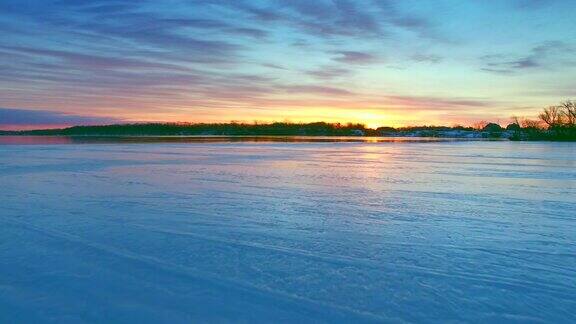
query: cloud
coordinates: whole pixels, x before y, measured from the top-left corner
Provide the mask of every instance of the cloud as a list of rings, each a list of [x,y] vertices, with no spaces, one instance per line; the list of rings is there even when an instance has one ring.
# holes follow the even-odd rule
[[[342,95],[346,96],[354,94],[351,91],[343,89],[333,87],[314,85],[289,85],[285,86],[279,86],[275,88],[285,91],[289,93],[307,94],[322,95],[333,95],[342,96]]]
[[[223,29],[223,31],[234,34],[248,36],[255,38],[264,38],[268,36],[268,32],[265,31],[260,29],[254,28],[238,27],[240,28],[231,28]]]
[[[337,67],[326,67],[318,69],[317,69],[310,71],[305,72],[305,73],[318,79],[324,80],[328,80],[343,77],[348,76],[353,73],[352,72],[351,70],[343,68]]]
[[[395,25],[414,32],[423,37],[429,37],[433,38],[433,26],[431,22],[427,19],[421,17],[411,16],[400,16],[392,20]]]
[[[22,126],[31,125],[91,125],[117,123],[122,121],[115,118],[108,118],[84,116],[45,110],[30,110],[20,109],[0,108],[0,125]]]
[[[413,10],[402,10],[397,2],[386,0],[316,0],[312,1],[306,0],[272,0],[259,2],[240,0],[208,0],[208,4],[216,4],[225,8],[232,8],[237,12],[243,12],[249,14],[251,19],[268,24],[272,23],[294,28],[299,32],[324,39],[332,39],[340,37],[350,37],[362,39],[376,39],[390,36],[394,28],[407,30],[415,33],[424,38],[428,37],[439,38],[437,33],[433,32],[434,26],[432,22],[424,16],[417,16],[412,14]]]
[[[356,35],[371,36],[378,35],[383,32],[383,27],[377,18],[368,8],[370,7],[363,6],[356,1],[344,0],[334,0],[330,1],[320,0],[315,1],[301,0],[280,0],[280,9],[287,9],[286,14],[281,18],[285,21],[302,30],[317,36],[329,37],[338,36],[352,36]]]
[[[492,101],[479,100],[475,99],[449,98],[429,97],[419,96],[405,96],[398,95],[394,96],[387,96],[387,98],[391,103],[413,109],[439,109],[444,110],[461,109],[464,107],[472,107],[476,108],[487,107],[493,105]]]
[[[375,63],[379,61],[379,58],[375,55],[370,53],[355,51],[339,51],[335,52],[336,56],[332,59],[341,63],[362,65]]]
[[[135,59],[123,57],[105,56],[59,50],[13,46],[0,46],[0,50],[26,55],[44,62],[46,58],[55,59],[62,63],[67,64],[62,67],[74,67],[84,69],[132,69],[136,68],[149,69],[168,69],[183,70],[183,67],[171,64],[153,62],[141,59]]]
[[[412,61],[423,63],[438,63],[442,61],[442,57],[432,54],[416,54],[411,57]]]
[[[286,70],[288,69],[278,64],[270,63],[263,63],[262,66],[265,67],[272,69],[281,70]]]
[[[525,69],[534,68],[542,66],[541,64],[536,61],[536,58],[532,57],[527,57],[522,59],[510,62],[508,62],[508,66],[509,65],[511,69]]]
[[[524,56],[519,56],[513,57],[512,55],[500,54],[495,54],[485,55],[479,58],[485,63],[481,70],[493,73],[509,75],[518,73],[522,71],[538,69],[548,70],[566,62],[566,54],[570,55],[573,49],[570,45],[560,41],[548,41],[535,46]]]

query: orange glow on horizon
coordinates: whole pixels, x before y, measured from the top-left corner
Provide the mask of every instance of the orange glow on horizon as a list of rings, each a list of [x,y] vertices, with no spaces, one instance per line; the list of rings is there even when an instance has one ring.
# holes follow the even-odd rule
[[[158,113],[148,113],[145,117],[134,114],[122,116],[127,122],[172,122],[195,123],[227,123],[231,122],[250,123],[266,123],[281,122],[302,123],[321,122],[346,124],[347,123],[357,123],[364,124],[367,128],[390,127],[400,127],[416,125],[433,124],[440,124],[440,120],[436,118],[432,118],[428,116],[424,116],[419,112],[414,112],[410,114],[401,114],[397,112],[393,113],[381,110],[373,109],[358,109],[340,108],[336,109],[329,107],[296,107],[298,108],[284,109],[277,114],[266,111],[256,113],[250,109],[237,109],[233,114],[229,111],[218,113],[211,112],[210,114],[202,115],[194,114],[197,116],[192,117],[183,109],[172,114]],[[445,121],[444,124],[453,124],[453,121]]]

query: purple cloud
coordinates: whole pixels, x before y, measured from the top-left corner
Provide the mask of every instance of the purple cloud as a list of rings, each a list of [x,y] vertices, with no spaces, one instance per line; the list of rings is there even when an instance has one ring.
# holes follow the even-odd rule
[[[342,63],[352,64],[356,64],[360,65],[369,64],[375,63],[379,61],[378,57],[370,53],[355,51],[339,51],[334,53],[338,55],[332,59]]]
[[[347,90],[338,88],[324,86],[312,85],[292,85],[288,86],[277,86],[276,88],[284,91],[290,93],[302,93],[322,95],[339,95],[337,96],[346,95],[352,95],[353,93]]]
[[[523,70],[542,69],[550,69],[557,65],[558,63],[563,62],[562,57],[567,53],[571,53],[574,49],[564,42],[556,41],[548,41],[532,48],[526,56],[512,59],[510,55],[499,54],[485,55],[480,58],[482,60],[486,62],[482,70],[488,72],[500,74],[514,74]]]
[[[123,120],[112,118],[92,117],[45,110],[30,110],[22,109],[0,108],[0,125],[8,126],[9,125],[15,126],[38,125],[89,125],[108,124],[121,122]]]
[[[314,77],[319,79],[326,80],[342,77],[347,76],[349,76],[352,72],[351,70],[337,67],[324,67],[326,68],[322,68],[310,71],[304,72],[307,74]]]

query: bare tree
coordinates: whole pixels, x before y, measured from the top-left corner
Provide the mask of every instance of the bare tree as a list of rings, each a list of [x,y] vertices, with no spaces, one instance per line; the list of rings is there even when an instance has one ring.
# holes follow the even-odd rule
[[[560,106],[551,106],[547,108],[545,108],[543,112],[539,114],[539,118],[550,127],[553,127],[562,125],[563,119],[563,114],[561,109]]]
[[[512,123],[519,125],[520,125],[520,118],[517,116],[513,116],[511,117]]]
[[[540,120],[537,120],[527,119],[526,118],[521,120],[521,124],[522,128],[535,129],[540,129],[542,126],[542,124]]]
[[[488,122],[486,121],[477,121],[479,122],[475,122],[472,126],[473,128],[477,130],[482,130],[487,124],[488,126]]]
[[[574,101],[566,101],[562,103],[561,102],[560,109],[561,107],[561,112],[564,118],[564,120],[568,126],[576,126],[576,102]]]

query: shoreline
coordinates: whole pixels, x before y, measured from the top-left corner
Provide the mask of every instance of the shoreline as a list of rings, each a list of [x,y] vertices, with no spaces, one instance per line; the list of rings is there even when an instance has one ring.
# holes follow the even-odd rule
[[[500,138],[459,138],[437,137],[380,136],[376,137],[372,136],[279,136],[261,135],[255,136],[239,135],[235,136],[219,135],[212,136],[196,135],[162,135],[158,136],[154,135],[106,135],[104,136],[96,135],[0,135],[0,145],[52,144],[118,144],[175,143],[239,143],[243,142],[248,143],[419,143],[452,142],[493,141],[509,141],[508,139]]]

